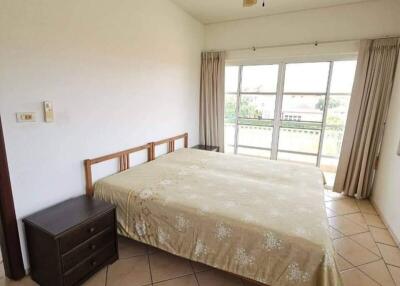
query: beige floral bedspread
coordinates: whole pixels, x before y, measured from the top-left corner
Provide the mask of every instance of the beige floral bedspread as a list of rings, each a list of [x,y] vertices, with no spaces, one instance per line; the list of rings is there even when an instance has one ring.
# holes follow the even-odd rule
[[[120,234],[156,247],[177,255],[255,280],[271,286],[284,285],[316,285],[321,286],[342,285],[334,262],[331,242],[329,238],[323,200],[323,180],[320,170],[315,167],[188,149],[182,149],[150,162],[101,180],[95,184],[95,197],[113,203],[117,206],[118,228]]]

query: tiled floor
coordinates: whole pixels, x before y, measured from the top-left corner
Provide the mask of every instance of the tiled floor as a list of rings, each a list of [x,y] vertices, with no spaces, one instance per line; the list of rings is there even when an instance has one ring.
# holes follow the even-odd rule
[[[400,251],[369,201],[358,201],[328,192],[325,197],[331,237],[337,253],[336,258],[337,264],[341,272],[345,286],[400,286]],[[86,283],[85,286],[142,286],[146,285],[163,286],[248,286],[254,285],[229,274],[211,268],[207,266],[183,259],[130,240],[120,238],[120,260],[101,271]],[[37,285],[28,278],[18,282],[12,282],[0,277],[0,286],[7,285],[29,286]]]
[[[330,227],[330,232],[336,252],[336,261],[343,278],[345,286],[372,285],[391,286],[400,285],[400,251],[384,224],[369,201],[359,201],[352,199],[330,192],[326,192],[325,199],[326,209]]]

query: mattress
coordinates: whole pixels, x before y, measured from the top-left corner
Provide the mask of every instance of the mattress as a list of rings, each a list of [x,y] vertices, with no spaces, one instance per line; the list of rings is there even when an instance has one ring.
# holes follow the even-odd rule
[[[186,258],[272,286],[285,285],[316,285],[321,286],[342,285],[333,257],[333,250],[328,231],[328,224],[325,212],[323,189],[323,176],[318,168],[311,166],[231,155],[190,149],[183,149],[160,157],[155,160],[101,180],[95,184],[95,197],[117,205],[118,232],[122,235]]]

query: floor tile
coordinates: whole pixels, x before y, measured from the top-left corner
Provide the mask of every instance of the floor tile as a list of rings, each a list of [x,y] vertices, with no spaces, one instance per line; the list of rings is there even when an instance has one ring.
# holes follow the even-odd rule
[[[367,233],[363,233],[355,235],[350,236],[350,238],[369,250],[378,256],[381,257],[380,251],[379,250],[370,232],[365,232]]]
[[[245,279],[242,279],[243,286],[260,286],[260,284],[255,282],[250,281]]]
[[[340,232],[333,228],[334,227],[329,226],[329,234],[331,238],[331,239],[335,239],[343,237],[344,235]]]
[[[372,226],[380,228],[386,228],[386,227],[382,221],[379,217],[380,216],[368,214],[363,214],[364,217],[366,221],[369,226]]]
[[[395,266],[400,267],[400,249],[396,247],[390,246],[383,244],[377,243],[378,247],[381,253],[383,258],[386,263]]]
[[[335,257],[336,264],[338,268],[339,271],[342,271],[347,270],[353,268],[354,268],[354,266],[348,262],[343,258],[340,255],[336,254]]]
[[[360,245],[349,238],[345,237],[346,238],[341,238],[334,241],[334,245],[336,252],[353,265],[357,266],[372,262],[380,259],[379,257],[370,251]]]
[[[356,213],[352,214],[344,215],[343,217],[352,221],[353,222],[358,224],[368,229],[368,225],[364,217],[361,213]]]
[[[154,254],[158,252],[163,251],[159,249],[151,246],[148,246],[148,253],[149,255]]]
[[[190,275],[174,279],[166,281],[153,284],[155,286],[198,286],[197,281],[194,275],[192,275],[194,274]]]
[[[333,211],[328,208],[326,208],[326,213],[328,218],[333,217],[338,215]]]
[[[341,272],[344,285],[345,286],[379,286],[379,284],[374,281],[359,270],[355,268]]]
[[[22,279],[17,281],[13,281],[6,278],[1,278],[0,281],[0,286],[38,286],[38,284],[33,281],[29,276],[27,276]]]
[[[105,286],[106,284],[107,267],[105,267],[93,276],[86,282],[82,285],[85,286]]]
[[[395,285],[390,273],[389,272],[383,260],[378,260],[380,261],[370,263],[359,267],[358,268],[363,272],[381,285],[388,286],[393,286]]]
[[[333,211],[339,215],[341,215],[353,213],[358,212],[360,211],[357,205],[353,199],[342,199],[340,200],[330,201],[325,203],[327,208],[328,208]]]
[[[363,213],[377,215],[377,213],[375,209],[372,205],[369,200],[356,200],[356,202],[361,212]]]
[[[160,251],[156,253],[149,256],[150,260],[150,264],[153,280],[153,282],[158,282],[179,277],[193,273],[193,270],[188,260],[167,253],[163,251]]]
[[[346,235],[351,235],[360,233],[368,231],[368,229],[367,228],[355,223],[348,219],[342,216],[337,217],[329,218],[329,225],[340,232]]]
[[[370,231],[375,241],[381,243],[393,246],[397,246],[390,233],[388,230],[374,227],[370,227]]]
[[[212,268],[211,267],[201,263],[195,262],[191,262],[193,268],[196,273],[199,272],[210,270],[214,269]]]
[[[118,240],[119,256],[120,259],[124,259],[136,256],[145,255],[147,254],[147,246],[141,243],[128,238],[123,237],[119,236]]]
[[[212,271],[208,271],[202,272],[197,274],[197,276],[200,286],[242,286],[242,280],[232,275],[216,270],[210,270]]]
[[[116,262],[108,267],[107,280],[107,286],[142,286],[151,283],[151,279],[149,265],[147,256],[140,256],[127,259],[121,259]]]
[[[400,268],[389,265],[388,266],[389,272],[391,273],[392,277],[395,282],[396,286],[400,286]]]

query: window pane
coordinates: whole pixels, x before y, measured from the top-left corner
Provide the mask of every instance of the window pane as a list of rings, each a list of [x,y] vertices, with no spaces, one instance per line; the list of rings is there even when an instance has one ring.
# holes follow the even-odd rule
[[[279,65],[260,65],[258,66],[244,66],[242,72],[242,92],[276,92],[277,88],[278,75]]]
[[[239,125],[238,141],[238,145],[249,147],[254,147],[265,148],[270,149],[271,147],[273,127],[267,126],[245,125]]]
[[[226,66],[225,71],[225,92],[237,92],[238,90],[238,85],[239,67],[237,66]]]
[[[327,89],[327,84],[328,80],[329,70],[330,63],[326,62],[321,62],[319,63],[310,63],[288,64],[286,65],[285,82],[285,87],[284,89],[286,93],[294,92],[311,93],[325,93]]]
[[[313,155],[308,155],[296,154],[278,151],[278,160],[290,161],[304,163],[309,164],[316,165],[317,161],[317,156]]]
[[[329,187],[333,187],[340,155],[343,138],[344,132],[344,127],[327,127],[324,134],[324,139],[321,158],[320,167],[324,173],[328,188]]]
[[[235,121],[236,117],[237,96],[238,95],[232,94],[226,94],[225,97],[225,122],[229,122],[232,123]]]
[[[327,118],[327,125],[335,125],[344,126],[346,123],[348,112],[350,101],[350,96],[341,96],[331,95],[329,99]]]
[[[305,121],[322,122],[325,103],[325,96],[312,96],[288,95],[284,95],[283,100],[281,119],[291,121]]]
[[[235,129],[235,124],[225,123],[224,133],[225,153],[234,153],[234,145]]]
[[[240,155],[244,155],[256,157],[260,157],[269,159],[271,156],[271,152],[267,150],[263,150],[248,148],[238,147],[238,154]]]
[[[261,119],[274,119],[275,103],[276,96],[272,95],[249,95],[241,95],[240,108],[240,117],[248,118]]]
[[[284,151],[291,151],[296,152],[317,154],[318,153],[321,130],[302,129],[286,128],[280,128],[279,140],[279,144],[278,149]]]
[[[332,77],[331,88],[330,93],[351,93],[352,91],[353,84],[357,62],[355,61],[336,61],[334,63]]]
[[[322,156],[326,156],[330,157],[339,158],[341,150],[344,133],[344,127],[326,127],[324,135],[324,138],[322,152]]]

